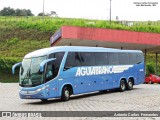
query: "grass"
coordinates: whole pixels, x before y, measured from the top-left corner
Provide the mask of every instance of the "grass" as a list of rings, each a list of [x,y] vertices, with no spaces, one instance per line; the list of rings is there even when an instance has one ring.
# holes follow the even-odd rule
[[[160,21],[154,22],[149,21],[145,22],[133,22],[133,26],[128,26],[126,23],[126,22],[122,24],[122,22],[113,21],[110,23],[109,21],[103,20],[97,20],[79,19],[59,18],[45,17],[44,19],[41,17],[0,17],[0,21],[3,22],[7,23],[5,24],[11,27],[12,26],[16,26],[21,29],[34,29],[45,32],[54,32],[59,28],[64,25],[75,26],[86,27],[103,28],[115,29],[124,30],[138,31],[143,32],[147,32],[160,33]],[[4,25],[3,27],[5,27]]]
[[[1,51],[0,52],[1,55],[6,58],[7,57],[8,57],[12,56],[16,58],[17,57],[21,58],[25,56],[24,55],[35,50],[47,47],[49,47],[49,41],[45,40],[37,41],[39,40],[20,40],[16,38],[12,38],[14,39],[11,39],[1,43],[0,46]]]
[[[13,65],[18,62],[22,61],[23,58],[26,54],[35,50],[47,47],[49,47],[49,41],[45,40],[40,40],[42,41],[36,40],[20,40],[16,38],[12,38],[14,39],[11,39],[1,43],[0,46],[0,77],[1,81],[0,82],[9,82],[13,81],[13,82],[18,80],[18,71],[17,74],[13,76],[11,75],[11,71],[12,65]],[[5,76],[1,77],[1,74]]]
[[[17,83],[19,80],[19,76],[17,74],[15,75],[10,74],[8,73],[9,74],[5,73],[1,73],[0,71],[0,82],[5,83]]]
[[[52,34],[63,25],[72,26],[88,27],[97,28],[105,28],[114,29],[125,30],[136,31],[147,32],[160,33],[160,22],[134,22],[134,26],[128,26],[119,22],[113,21],[111,23],[108,21],[102,20],[94,20],[80,19],[58,18],[45,17],[44,19],[40,17],[0,17],[0,82],[17,82],[18,80],[18,71],[16,72],[17,74],[13,76],[11,74],[11,68],[13,64],[22,61],[23,57],[28,53],[41,48],[50,47],[49,39]],[[147,58],[147,64],[150,64],[155,67],[155,62],[153,55],[148,55]]]

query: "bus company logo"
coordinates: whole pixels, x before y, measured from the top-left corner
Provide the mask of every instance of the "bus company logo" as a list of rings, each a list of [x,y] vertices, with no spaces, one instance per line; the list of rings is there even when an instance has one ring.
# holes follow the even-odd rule
[[[122,66],[118,65],[116,66],[103,66],[89,67],[80,67],[78,68],[75,76],[85,76],[96,75],[109,74],[116,73],[120,73],[124,72],[124,71],[129,69],[130,68],[134,66],[132,65],[120,65]]]

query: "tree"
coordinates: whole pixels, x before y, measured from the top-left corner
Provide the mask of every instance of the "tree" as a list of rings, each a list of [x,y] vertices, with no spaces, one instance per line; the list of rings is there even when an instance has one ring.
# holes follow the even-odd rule
[[[155,70],[152,64],[147,64],[146,67],[146,73],[147,75],[151,74],[155,74]]]
[[[57,13],[55,11],[51,11],[49,15],[49,13],[45,13],[44,16],[47,16],[58,17]],[[43,16],[43,12],[42,12],[37,15],[39,16]]]
[[[34,16],[34,15],[29,8],[28,10],[26,10],[28,16]]]
[[[30,11],[32,10],[27,9],[29,10],[23,9],[17,9],[15,10],[16,16],[33,16],[32,12]]]
[[[16,9],[16,10],[12,8],[8,7],[4,7],[0,12],[0,15],[3,16],[33,16],[33,15],[30,9]]]
[[[21,10],[20,9],[16,9],[15,12],[15,16],[21,16]]]
[[[42,12],[37,15],[39,16],[43,16],[43,13]]]
[[[51,11],[51,12],[50,16],[57,17],[58,17],[57,13],[55,11]]]
[[[4,7],[3,10],[0,11],[0,15],[3,16],[10,16],[15,15],[15,10],[12,8],[8,7]]]
[[[47,13],[44,13],[44,16],[49,16],[51,14]],[[39,16],[43,16],[43,12],[42,12],[37,15]]]

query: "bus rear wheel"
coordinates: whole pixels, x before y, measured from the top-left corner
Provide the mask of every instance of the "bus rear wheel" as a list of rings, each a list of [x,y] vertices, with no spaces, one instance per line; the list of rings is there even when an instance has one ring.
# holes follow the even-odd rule
[[[68,87],[64,87],[62,90],[62,94],[61,99],[64,101],[68,101],[70,97],[70,91]]]
[[[118,89],[122,92],[126,90],[126,84],[125,80],[121,80],[120,85],[120,89]]]
[[[128,90],[132,90],[133,88],[133,81],[130,79],[129,79],[127,84],[127,88]]]

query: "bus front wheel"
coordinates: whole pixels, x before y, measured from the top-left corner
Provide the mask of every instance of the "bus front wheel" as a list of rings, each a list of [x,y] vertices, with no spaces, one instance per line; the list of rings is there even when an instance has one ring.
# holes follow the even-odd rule
[[[68,101],[70,97],[70,92],[69,88],[65,86],[62,90],[62,94],[61,99],[64,101]]]
[[[126,84],[125,80],[121,80],[120,85],[120,91],[122,92],[126,90]]]

